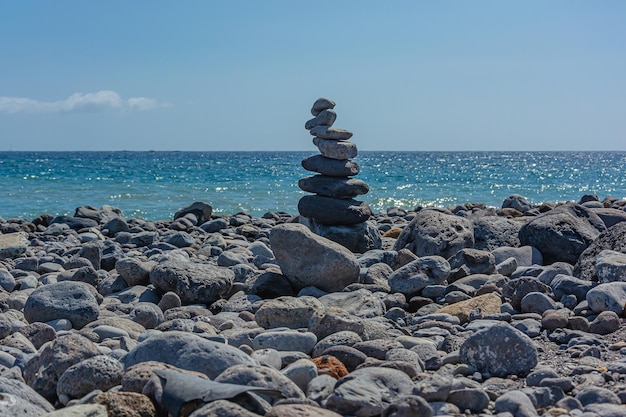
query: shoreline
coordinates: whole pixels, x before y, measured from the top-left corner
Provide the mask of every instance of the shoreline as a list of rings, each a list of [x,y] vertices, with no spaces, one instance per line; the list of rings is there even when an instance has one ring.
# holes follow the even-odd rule
[[[21,407],[37,415],[100,410],[116,416],[115,407],[125,406],[154,415],[174,414],[181,405],[196,417],[229,410],[231,415],[286,416],[390,415],[403,407],[418,416],[515,415],[520,406],[539,416],[618,416],[626,410],[626,201],[585,195],[575,203],[533,205],[520,195],[511,195],[499,209],[476,203],[411,211],[392,207],[369,218],[377,237],[360,254],[312,233],[292,213],[269,212],[257,218],[240,212],[217,216],[209,204],[198,202],[182,208],[170,219],[154,221],[127,217],[114,206],[79,206],[74,215],[0,220],[0,393],[12,401],[0,402],[0,410],[9,414]],[[229,389],[223,399],[185,395],[185,384],[209,384],[207,377]],[[234,393],[248,391],[254,385],[261,391],[244,399]],[[268,396],[264,389],[281,394]]]

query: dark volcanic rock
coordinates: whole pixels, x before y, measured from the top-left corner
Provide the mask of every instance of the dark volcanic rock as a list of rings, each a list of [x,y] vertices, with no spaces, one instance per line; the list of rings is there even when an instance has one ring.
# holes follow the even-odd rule
[[[95,295],[95,290],[85,283],[69,281],[65,281],[41,286],[31,293],[24,306],[24,316],[30,323],[35,322],[46,322],[57,319],[68,319],[75,328],[79,329],[91,322],[97,319],[99,312],[98,301]]]
[[[460,354],[463,362],[473,367],[480,372],[493,376],[504,377],[508,375],[526,375],[538,364],[538,352],[531,339],[526,335],[507,324],[495,324],[485,329],[481,330],[472,335],[461,345]]]
[[[600,217],[591,210],[578,204],[569,203],[560,206],[533,219],[520,228],[519,236],[521,244],[533,246],[542,251],[545,263],[551,263],[561,261],[573,264],[577,262],[579,256],[606,228]]]
[[[399,236],[393,249],[397,251],[404,248],[408,249],[419,257],[424,256],[437,255],[448,259],[463,248],[472,248],[474,244],[474,230],[471,222],[464,218],[445,213],[432,209],[427,209],[419,212]]]
[[[304,191],[314,193],[323,196],[343,199],[347,199],[368,193],[369,189],[368,185],[363,181],[355,178],[342,178],[323,175],[314,175],[316,176],[304,177],[298,181],[298,186]]]
[[[149,273],[151,283],[164,292],[173,291],[178,294],[184,304],[194,304],[198,303],[207,304],[211,304],[219,299],[231,290],[234,279],[234,273],[229,269],[208,264],[204,264],[192,262],[177,262],[173,261],[156,265]]]
[[[502,246],[516,247],[520,246],[519,238],[518,236],[522,223],[506,218],[495,216],[485,216],[472,220],[474,231],[475,249],[486,250],[491,251]]]
[[[594,281],[598,281],[598,277],[595,270],[596,257],[605,249],[626,253],[626,222],[621,222],[609,228],[601,233],[596,240],[591,243],[582,253],[578,259],[574,268],[573,275],[582,279]]]
[[[370,208],[367,203],[351,199],[339,199],[315,195],[307,195],[300,199],[298,205],[298,210],[300,214],[321,224],[330,225],[350,225],[364,222],[369,219],[372,213]]]
[[[350,159],[340,160],[328,158],[321,155],[315,155],[310,157],[309,157],[302,160],[302,165],[306,170],[320,173],[321,174],[329,176],[338,177],[354,176],[358,174],[360,170],[359,165]]]

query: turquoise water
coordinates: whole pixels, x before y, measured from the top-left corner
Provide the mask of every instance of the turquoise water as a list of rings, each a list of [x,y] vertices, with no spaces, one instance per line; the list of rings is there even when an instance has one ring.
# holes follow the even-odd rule
[[[195,201],[209,202],[217,213],[235,213],[242,210],[258,216],[268,211],[284,211],[297,214],[297,202],[304,193],[297,187],[298,178],[313,174],[301,168],[300,161],[315,152],[0,152],[0,216],[6,219],[16,217],[33,218],[41,214],[73,214],[76,207],[83,205],[101,206],[106,204],[119,207],[127,217],[140,216],[150,220],[170,219],[175,211]],[[411,209],[417,206],[446,206],[469,202],[480,202],[499,207],[505,198],[514,193],[523,195],[533,203],[578,200],[583,194],[596,193],[601,199],[609,195],[626,199],[626,152],[361,152],[355,160],[362,168],[358,177],[370,185],[370,193],[361,198],[369,203],[375,211],[382,211],[391,206]]]

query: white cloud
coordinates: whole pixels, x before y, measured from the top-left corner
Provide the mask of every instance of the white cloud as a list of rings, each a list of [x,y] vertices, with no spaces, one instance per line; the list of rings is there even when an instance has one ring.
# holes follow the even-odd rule
[[[128,99],[123,99],[117,92],[108,90],[103,90],[93,93],[75,93],[63,100],[57,101],[41,101],[28,98],[0,96],[0,113],[6,113],[10,114],[21,113],[55,113],[86,112],[96,112],[109,109],[124,111],[129,110],[143,111],[163,107],[169,106],[169,104],[160,102],[155,99],[143,97],[132,97]]]

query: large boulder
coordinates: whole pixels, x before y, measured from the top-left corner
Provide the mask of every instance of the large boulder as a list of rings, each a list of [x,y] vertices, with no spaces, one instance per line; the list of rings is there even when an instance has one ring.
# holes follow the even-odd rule
[[[518,234],[522,224],[521,222],[502,217],[494,216],[484,216],[472,220],[474,231],[474,248],[482,250],[492,251],[497,248],[505,246],[516,247],[520,245]]]
[[[598,281],[595,265],[599,254],[604,250],[609,250],[626,253],[626,222],[621,222],[602,232],[595,241],[588,246],[579,257],[574,268],[573,275],[582,279],[593,281]]]
[[[505,377],[509,375],[525,375],[538,364],[538,352],[531,339],[520,331],[505,323],[498,323],[487,328],[476,332],[461,345],[460,354],[464,363],[471,366],[479,372],[497,377]]]
[[[209,264],[203,264],[194,262],[170,261],[155,265],[149,273],[150,282],[165,293],[171,291],[176,293],[184,304],[205,304],[209,305],[216,301],[229,292],[234,281],[234,274],[230,269]]]
[[[397,251],[404,248],[408,249],[419,257],[435,255],[448,259],[462,249],[474,247],[474,228],[471,222],[464,218],[439,211],[435,209],[427,209],[419,212],[415,217],[403,230],[397,239],[393,250]]]
[[[295,223],[286,223],[273,227],[270,237],[271,248],[275,255],[276,260],[283,273],[291,283],[295,290],[308,286],[315,286],[325,291],[331,292],[340,291],[348,285],[357,281],[360,269],[356,256],[346,248],[330,240],[317,235],[310,231],[306,226]]]
[[[81,282],[67,281],[57,282],[39,287],[32,292],[26,301],[24,308],[24,316],[29,323],[38,322],[46,322],[58,319],[68,319],[74,328],[79,329],[98,318],[99,312],[99,305],[97,296],[94,288],[87,284]]]
[[[545,263],[551,263],[560,261],[575,264],[582,253],[606,228],[601,218],[590,209],[575,203],[567,203],[532,219],[520,229],[519,236],[521,244],[533,246],[542,251]]]

